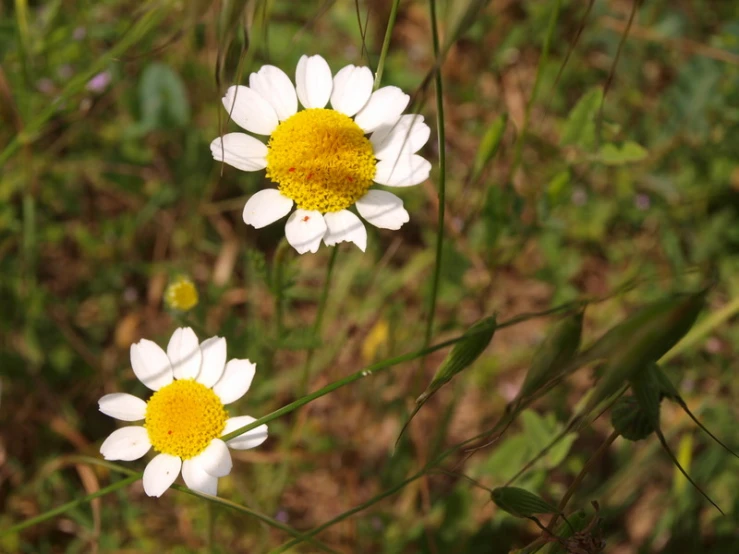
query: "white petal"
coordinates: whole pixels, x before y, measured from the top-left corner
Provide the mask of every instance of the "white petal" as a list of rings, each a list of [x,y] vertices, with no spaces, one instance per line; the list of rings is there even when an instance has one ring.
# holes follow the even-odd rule
[[[277,189],[264,189],[252,195],[244,206],[243,217],[245,223],[259,229],[276,221],[289,213],[293,205],[293,201],[280,193]]]
[[[396,124],[386,124],[380,127],[371,135],[370,140],[373,144],[375,157],[381,160],[386,159],[395,160],[404,155],[410,155],[421,149],[429,139],[431,129],[424,122],[424,117],[416,114],[402,115]]]
[[[256,73],[251,74],[249,80],[249,84],[252,89],[256,91],[272,105],[277,115],[279,120],[284,120],[295,114],[297,110],[297,101],[296,90],[286,73],[277,67],[270,65],[265,65]]]
[[[289,243],[297,250],[299,254],[303,254],[309,251],[314,253],[318,250],[320,243],[326,232],[327,228],[324,218],[318,211],[310,211],[298,209],[290,215],[287,221],[285,229],[286,237]]]
[[[366,67],[357,67],[353,65],[348,65],[340,70],[335,76],[333,80],[333,91],[330,99],[332,107],[336,110],[350,117],[354,116],[359,110],[363,108],[371,96],[373,85],[373,78],[371,70]]]
[[[223,375],[217,383],[213,386],[213,390],[224,405],[229,404],[241,398],[249,389],[255,374],[256,364],[251,363],[248,359],[234,359],[227,362]]]
[[[270,103],[257,92],[248,87],[242,86],[233,86],[228,89],[223,99],[224,106],[230,114],[233,121],[246,130],[257,134],[268,135],[276,128],[279,122],[276,114]]]
[[[187,487],[193,490],[214,496],[217,495],[218,478],[207,473],[196,460],[197,458],[184,460],[182,466],[182,475]]]
[[[147,339],[143,339],[139,342],[130,346],[130,355],[132,368],[137,378],[146,386],[152,390],[157,390],[169,384],[173,381],[173,374],[169,359],[164,351],[155,343]]]
[[[296,83],[297,95],[302,105],[306,108],[324,108],[328,102],[332,91],[333,84],[331,71],[325,59],[318,55],[309,57],[304,55],[299,60],[296,71]]]
[[[330,212],[323,215],[328,229],[323,239],[326,246],[331,246],[341,242],[354,242],[363,252],[366,250],[367,236],[367,232],[365,226],[357,216],[348,210],[342,210],[338,212]]]
[[[124,393],[112,393],[104,396],[98,401],[100,411],[109,416],[124,421],[139,421],[145,419],[146,405],[145,401],[132,395]]]
[[[267,164],[266,160],[267,150],[267,146],[257,139],[244,133],[229,133],[212,141],[210,147],[212,155],[215,160],[222,161],[243,171],[257,171],[265,168]]]
[[[198,374],[201,368],[202,356],[197,337],[192,329],[188,328],[179,328],[175,330],[168,344],[167,351],[173,370],[175,379],[194,379]]]
[[[390,192],[379,190],[369,190],[366,195],[356,202],[356,206],[358,211],[363,218],[373,225],[379,228],[396,230],[401,228],[403,224],[409,221],[409,214],[403,207],[403,201],[398,197]]]
[[[159,497],[173,484],[180,472],[182,462],[179,457],[166,454],[159,454],[148,463],[143,474],[143,484],[146,494],[151,497]]]
[[[246,450],[260,445],[268,438],[268,430],[266,424],[262,424],[233,439],[229,440],[227,444],[230,448],[238,450]],[[226,422],[223,434],[224,436],[257,420],[250,416],[239,416],[237,417],[229,418]]]
[[[227,347],[225,338],[215,336],[205,340],[200,345],[203,357],[200,373],[197,378],[197,381],[207,387],[212,387],[221,377],[223,373],[226,361]]]
[[[118,429],[109,435],[100,447],[100,452],[106,460],[132,461],[141,458],[148,452],[151,447],[147,431],[144,427],[138,426],[129,426]]]
[[[220,439],[217,438],[212,440],[210,444],[206,447],[204,451],[194,458],[200,467],[209,474],[215,477],[222,477],[228,475],[232,468],[232,459],[226,443]]]
[[[421,156],[415,155],[403,156],[396,160],[382,160],[377,163],[374,181],[382,185],[403,187],[416,185],[426,180],[429,176],[431,168],[431,164]]]
[[[379,89],[373,93],[367,103],[356,116],[354,120],[364,131],[368,133],[373,131],[384,124],[392,124],[397,121],[400,116],[407,106],[410,100],[410,96],[402,92],[402,90],[394,86],[388,86]]]

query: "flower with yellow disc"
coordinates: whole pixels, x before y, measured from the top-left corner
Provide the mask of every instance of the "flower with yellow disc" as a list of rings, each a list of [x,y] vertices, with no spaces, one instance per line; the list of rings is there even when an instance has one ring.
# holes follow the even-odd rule
[[[252,134],[270,136],[266,144],[247,133],[229,133],[211,142],[212,157],[244,171],[266,170],[266,176],[278,187],[260,190],[248,200],[243,211],[244,222],[258,229],[291,213],[285,227],[286,239],[299,253],[316,252],[322,240],[328,247],[344,241],[354,242],[362,251],[366,249],[367,233],[364,224],[349,208],[354,205],[362,218],[377,227],[397,230],[410,219],[401,199],[391,192],[371,188],[374,183],[396,188],[417,185],[428,178],[431,164],[417,153],[428,141],[431,131],[420,114],[402,115],[411,98],[397,87],[387,86],[373,92],[373,76],[369,68],[348,65],[333,76],[327,62],[318,55],[300,57],[297,67],[294,87],[288,75],[275,66],[267,65],[250,75],[249,86],[231,86],[222,100],[226,109],[237,124]],[[304,109],[298,112],[298,100]]]
[[[248,416],[229,417],[224,406],[241,398],[250,387],[257,366],[246,359],[234,359],[226,362],[226,342],[224,338],[212,337],[200,343],[191,328],[179,328],[174,332],[165,351],[153,342],[145,339],[131,346],[131,364],[136,377],[147,387],[156,392],[146,401],[126,393],[107,394],[99,400],[100,412],[120,420],[129,422],[144,421],[143,425],[126,426],[114,431],[102,444],[100,450],[105,459],[129,461],[140,459],[152,448],[158,453],[146,466],[143,476],[143,486],[147,495],[159,497],[171,486],[181,472],[185,483],[190,489],[213,495],[217,493],[218,478],[230,474],[232,464],[229,448],[240,450],[254,448],[267,439],[267,425],[261,425],[227,442],[219,438],[253,422],[255,418]]]

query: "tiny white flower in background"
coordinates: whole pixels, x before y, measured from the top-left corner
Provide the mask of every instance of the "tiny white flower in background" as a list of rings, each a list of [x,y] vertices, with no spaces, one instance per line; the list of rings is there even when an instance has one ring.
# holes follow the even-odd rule
[[[186,484],[190,489],[216,496],[218,478],[230,474],[232,462],[228,448],[240,450],[254,448],[267,439],[267,425],[261,425],[227,442],[222,441],[221,437],[255,421],[251,416],[229,417],[223,406],[241,398],[250,387],[257,366],[248,360],[236,359],[226,362],[226,339],[214,336],[200,343],[191,328],[178,328],[171,337],[166,352],[153,342],[145,339],[131,346],[131,362],[134,373],[141,382],[155,392],[147,402],[127,393],[114,393],[103,396],[99,402],[100,412],[123,421],[144,421],[144,425],[123,427],[113,432],[101,445],[100,451],[106,460],[132,461],[141,458],[152,448],[158,453],[145,467],[142,484],[147,495],[159,497],[171,486],[181,471]]]
[[[284,71],[268,64],[250,75],[249,86],[231,86],[222,101],[232,120],[250,133],[269,136],[267,144],[246,133],[229,133],[211,142],[213,158],[245,171],[258,171],[266,168],[266,175],[278,188],[258,191],[246,203],[243,213],[244,222],[256,228],[261,228],[285,216],[297,207],[287,220],[285,231],[287,240],[299,253],[316,252],[322,240],[328,247],[344,241],[353,242],[364,252],[368,235],[364,223],[348,208],[353,205],[366,221],[380,228],[397,230],[410,219],[401,199],[388,191],[370,189],[373,183],[394,187],[405,187],[419,184],[428,178],[431,164],[416,153],[429,141],[430,129],[419,114],[402,115],[411,98],[395,86],[386,86],[372,93],[373,79],[370,68],[347,65],[333,77],[326,61],[318,55],[301,57],[296,70],[296,87]],[[305,109],[298,111],[298,100]],[[325,108],[329,101],[333,109]]]

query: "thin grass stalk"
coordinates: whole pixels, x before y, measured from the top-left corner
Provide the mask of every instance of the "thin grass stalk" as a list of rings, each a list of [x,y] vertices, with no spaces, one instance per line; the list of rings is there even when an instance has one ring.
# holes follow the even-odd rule
[[[386,59],[389,48],[400,2],[400,0],[394,0],[392,3],[381,51],[375,75],[374,90],[378,89],[381,83]]]

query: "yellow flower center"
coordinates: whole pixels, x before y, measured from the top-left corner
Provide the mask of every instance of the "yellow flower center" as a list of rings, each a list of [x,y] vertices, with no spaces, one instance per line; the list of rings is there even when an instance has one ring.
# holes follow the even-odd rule
[[[375,175],[376,163],[371,142],[365,137],[364,132],[351,118],[334,110],[326,109],[308,109],[299,112],[279,124],[270,137],[268,144],[266,176],[277,184],[281,193],[294,201],[300,209],[318,211],[322,213],[340,211],[352,205],[367,192]]]
[[[154,393],[147,403],[145,418],[145,427],[152,445],[156,451],[186,459],[190,459],[202,452],[214,438],[220,437],[225,427],[227,413],[217,395],[209,388],[193,380],[176,380]]]
[[[175,281],[170,284],[166,290],[165,299],[170,308],[182,311],[188,311],[198,304],[198,293],[192,281],[184,277],[180,277]]]

